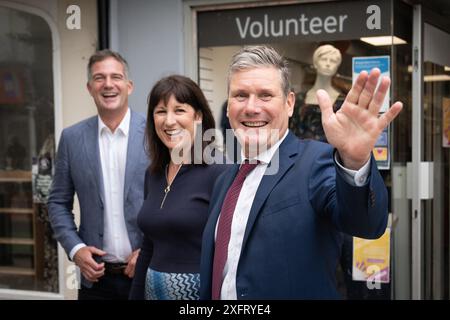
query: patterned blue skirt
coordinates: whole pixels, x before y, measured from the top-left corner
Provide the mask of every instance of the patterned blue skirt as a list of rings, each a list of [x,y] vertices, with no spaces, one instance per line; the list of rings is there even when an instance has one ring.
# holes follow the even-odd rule
[[[168,273],[156,271],[150,268],[148,268],[146,276],[145,289],[145,300],[199,300],[200,277],[200,273]]]

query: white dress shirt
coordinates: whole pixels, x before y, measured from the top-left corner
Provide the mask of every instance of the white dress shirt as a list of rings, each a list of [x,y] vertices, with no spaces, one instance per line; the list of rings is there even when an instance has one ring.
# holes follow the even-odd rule
[[[113,133],[98,116],[98,136],[104,191],[104,221],[103,250],[107,253],[101,259],[108,262],[125,262],[132,252],[131,244],[129,239],[124,216],[124,190],[127,150],[131,114],[129,109],[119,125]],[[79,249],[85,246],[85,244],[79,244],[71,250],[70,255],[71,260]]]
[[[250,173],[245,180],[238,198],[233,216],[231,231],[231,235],[228,247],[228,257],[224,267],[223,276],[224,277],[221,290],[221,300],[237,300],[236,283],[236,277],[238,264],[247,223],[250,212],[257,190],[267,168],[275,153],[288,134],[288,129],[283,137],[275,144],[272,147],[258,155],[255,159],[260,162]],[[356,171],[344,168],[337,160],[340,169],[342,169],[343,175],[346,181],[357,186],[365,185],[369,171],[370,159],[360,170]],[[243,161],[246,157],[241,153]],[[334,159],[339,160],[336,155]],[[216,234],[217,232],[217,223],[216,225]]]

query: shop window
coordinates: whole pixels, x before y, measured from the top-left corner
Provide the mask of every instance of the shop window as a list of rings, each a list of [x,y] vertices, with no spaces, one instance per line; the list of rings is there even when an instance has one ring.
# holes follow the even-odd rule
[[[56,242],[53,238],[48,219],[46,203],[52,175],[52,164],[54,157],[54,101],[53,97],[52,36],[49,26],[42,18],[32,14],[0,6],[0,98],[0,289],[9,289],[58,292],[58,266]]]

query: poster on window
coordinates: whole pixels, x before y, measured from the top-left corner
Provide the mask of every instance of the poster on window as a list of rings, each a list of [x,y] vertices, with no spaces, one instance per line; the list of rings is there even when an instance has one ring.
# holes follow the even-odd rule
[[[352,77],[353,83],[355,82],[358,76],[361,72],[365,70],[365,71],[370,72],[374,68],[378,68],[381,72],[381,76],[378,83],[379,84],[383,76],[390,76],[390,56],[371,56],[369,57],[353,57],[352,62],[352,70],[353,68]],[[390,88],[389,88],[386,95],[385,99],[379,111],[380,113],[384,113],[388,110],[389,106]]]
[[[354,237],[353,238],[353,256],[352,279],[355,281],[366,281],[384,283],[389,283],[390,279],[390,228],[388,227],[381,238],[374,240],[370,240]]]
[[[384,128],[375,144],[373,151],[373,155],[376,161],[378,169],[381,170],[389,170],[390,168],[390,163],[389,140],[389,131],[390,133],[389,126],[385,128]]]
[[[19,70],[9,69],[0,69],[0,104],[9,105],[15,105],[24,103],[24,84],[21,76]]]
[[[33,157],[32,172],[33,203],[47,203],[48,198],[52,182],[52,160],[50,156],[46,155],[44,155],[37,157]]]
[[[33,197],[34,203],[47,203],[54,173],[53,159],[55,158],[55,143],[54,134],[48,135],[40,149],[38,157],[33,157],[32,162],[32,179]]]
[[[450,148],[450,98],[443,98],[442,110],[443,114],[442,120],[443,122],[442,129],[443,127],[443,139],[442,146],[446,148]]]

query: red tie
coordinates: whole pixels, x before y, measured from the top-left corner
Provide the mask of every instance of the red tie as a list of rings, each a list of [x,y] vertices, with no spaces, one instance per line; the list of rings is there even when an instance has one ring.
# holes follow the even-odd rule
[[[212,300],[219,300],[222,284],[222,280],[224,267],[227,260],[228,250],[228,246],[230,238],[232,220],[238,198],[242,187],[246,177],[258,164],[251,164],[245,161],[241,166],[232,184],[228,190],[222,206],[217,229],[213,267],[212,288]]]

